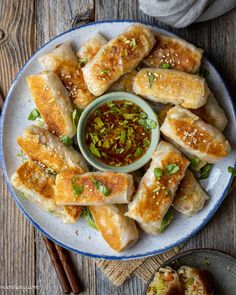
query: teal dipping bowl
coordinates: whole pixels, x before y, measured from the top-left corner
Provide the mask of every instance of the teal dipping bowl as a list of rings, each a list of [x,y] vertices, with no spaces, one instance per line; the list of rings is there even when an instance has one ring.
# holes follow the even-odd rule
[[[99,170],[103,171],[124,172],[131,172],[136,170],[140,168],[146,164],[151,158],[153,153],[156,149],[160,137],[160,133],[157,115],[146,101],[139,97],[133,94],[125,92],[112,92],[95,99],[91,104],[89,104],[83,112],[79,120],[77,131],[77,139],[80,150],[85,159],[94,167]],[[148,118],[156,122],[156,128],[151,130],[151,140],[150,145],[148,149],[145,154],[134,162],[128,165],[124,166],[114,166],[108,165],[102,162],[93,155],[90,150],[86,144],[86,136],[85,131],[88,120],[91,114],[99,107],[108,102],[117,101],[121,101],[123,100],[132,102],[141,108],[148,114]]]

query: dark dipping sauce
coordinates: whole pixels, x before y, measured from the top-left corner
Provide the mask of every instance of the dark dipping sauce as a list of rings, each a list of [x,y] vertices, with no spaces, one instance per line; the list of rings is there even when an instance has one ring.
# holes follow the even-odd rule
[[[147,114],[139,106],[128,100],[118,100],[106,103],[95,110],[88,119],[85,131],[86,139],[86,144],[94,156],[106,165],[113,166],[126,166],[140,159],[146,152],[150,146],[151,136],[151,129],[156,128],[156,122],[149,119]]]

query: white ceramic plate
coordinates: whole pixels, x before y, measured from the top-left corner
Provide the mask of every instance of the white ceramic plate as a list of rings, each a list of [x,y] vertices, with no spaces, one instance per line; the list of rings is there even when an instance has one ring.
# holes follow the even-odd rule
[[[58,218],[54,217],[38,208],[29,202],[22,199],[14,190],[11,186],[9,181],[10,177],[15,171],[20,164],[20,159],[15,155],[19,152],[19,148],[16,143],[16,137],[22,134],[24,128],[31,124],[27,119],[30,112],[34,107],[29,90],[26,84],[25,80],[28,75],[40,72],[42,69],[38,61],[39,57],[52,49],[57,45],[67,41],[71,41],[75,49],[79,48],[83,43],[96,32],[100,32],[109,39],[115,37],[126,29],[133,22],[123,21],[106,21],[86,25],[79,28],[73,29],[60,35],[49,42],[36,52],[21,70],[13,83],[8,95],[2,112],[0,129],[1,133],[0,146],[0,155],[3,172],[10,191],[16,203],[37,229],[41,230],[48,237],[64,247],[75,252],[93,257],[98,257],[112,259],[122,259],[139,258],[156,254],[163,252],[179,244],[188,239],[198,232],[210,219],[219,207],[225,196],[232,180],[232,175],[227,172],[227,166],[235,166],[236,152],[236,139],[235,135],[236,125],[236,119],[233,104],[228,92],[221,78],[214,67],[206,60],[204,66],[210,73],[208,81],[210,87],[220,102],[227,114],[229,121],[225,134],[232,146],[232,152],[228,157],[216,164],[209,178],[201,183],[204,187],[210,196],[210,200],[202,211],[196,215],[190,218],[185,218],[175,213],[175,219],[165,232],[158,236],[152,236],[141,232],[139,242],[130,249],[120,253],[118,253],[111,249],[102,238],[99,233],[88,226],[82,218],[76,224],[70,225],[63,224]],[[152,25],[151,27],[154,31],[158,31],[165,34],[169,33]]]

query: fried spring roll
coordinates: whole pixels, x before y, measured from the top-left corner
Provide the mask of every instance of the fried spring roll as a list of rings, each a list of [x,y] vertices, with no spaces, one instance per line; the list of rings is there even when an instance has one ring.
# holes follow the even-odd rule
[[[126,215],[136,220],[144,231],[150,234],[156,234],[160,233],[164,216],[165,216],[172,203],[179,184],[182,179],[189,164],[189,161],[173,146],[167,142],[161,141],[152,157],[152,161],[150,167],[142,178],[138,189],[133,200],[129,205],[129,209]]]
[[[156,43],[150,54],[144,61],[145,64],[150,67],[163,68],[165,67],[185,72],[192,73],[196,73],[200,68],[203,50],[196,47],[192,44],[182,39],[176,37],[163,35],[159,34],[156,34]]]
[[[73,169],[79,173],[82,173],[88,171],[88,169],[85,161],[81,155],[71,147],[67,147],[60,141],[58,137],[52,134],[47,130],[43,128],[34,125],[27,127],[24,131],[23,136],[17,138],[17,142],[20,147],[25,154],[29,156],[32,160],[37,162],[43,167],[50,169],[55,173],[59,173],[65,170],[69,169]]]
[[[63,43],[50,52],[39,58],[40,63],[41,63],[45,70],[51,71],[57,74],[61,80],[67,90],[68,90],[69,96],[73,104],[78,108],[84,108],[95,98],[88,90],[85,82],[83,76],[81,69],[76,56],[72,49],[70,43]]]
[[[211,275],[208,271],[194,268],[186,266],[182,266],[178,271],[179,277],[183,285],[184,289],[184,294],[187,295],[199,295],[197,294],[206,295],[213,295],[214,293],[213,279]]]
[[[67,92],[60,80],[56,74],[52,72],[44,72],[29,76],[26,79],[34,101],[39,112],[47,125],[50,132],[54,133],[58,136],[65,135],[71,138],[75,135],[75,129],[73,125],[72,118],[72,113],[73,109]]]
[[[122,204],[128,203],[134,190],[133,182],[133,178],[131,175],[124,173],[102,172],[90,172],[80,175],[76,174],[72,171],[65,171],[57,175],[56,180],[56,203],[59,205],[80,205],[84,206],[95,205]]]
[[[198,109],[190,109],[190,111],[198,116],[204,121],[209,124],[213,125],[221,131],[223,131],[224,130],[226,126],[228,121],[224,111],[219,105],[217,101],[212,92],[210,92],[208,96],[206,104]],[[168,111],[173,107],[173,105],[167,104],[159,111],[158,117],[160,121],[160,125],[161,124],[163,123]]]
[[[59,206],[55,204],[54,195],[55,177],[48,175],[50,174],[45,173],[43,169],[34,162],[29,160],[23,163],[11,177],[11,182],[13,186],[23,194],[25,198],[29,199],[30,201],[34,203],[42,209],[49,212],[54,215],[62,219],[64,223],[75,223],[80,216],[82,212],[82,208],[78,206]]]
[[[186,108],[191,108],[195,109],[201,107],[206,103],[209,92],[209,90],[204,78],[198,76],[174,70],[161,69],[149,68],[142,68],[134,78],[133,89],[135,93],[142,96],[147,99],[157,102],[165,103],[170,103],[176,105],[181,105]]]
[[[224,130],[228,122],[226,115],[224,111],[219,105],[219,104],[214,96],[212,92],[211,91],[208,97],[207,102],[205,105],[198,109],[191,110],[192,112],[198,116],[204,121],[207,123],[212,125],[219,129],[220,131]]]
[[[133,70],[145,56],[147,56],[151,50],[155,42],[154,34],[145,26],[136,24],[131,26],[124,32],[117,37],[111,40],[101,48],[97,54],[91,62],[87,63],[83,70],[84,78],[90,92],[97,96],[102,94],[116,81],[123,75]]]
[[[205,203],[209,198],[201,186],[197,181],[193,174],[190,170],[187,170],[185,175],[180,184],[176,193],[175,198],[173,204],[174,208],[181,213],[187,216],[191,216],[195,214],[201,210],[204,206]]]
[[[146,295],[183,295],[185,294],[181,283],[178,275],[176,271],[169,267],[165,267],[167,268],[160,268],[158,272],[156,272],[154,277],[152,281],[147,290]]]
[[[187,110],[179,106],[177,106],[170,109],[167,114],[165,120],[160,129],[163,134],[170,140],[178,145],[187,153],[197,157],[203,161],[210,163],[214,163],[218,160],[222,159],[228,155],[231,149],[229,143],[225,138],[223,134],[215,127],[202,121],[198,116]]]
[[[123,251],[131,247],[137,242],[139,234],[134,221],[128,217],[123,214],[126,212],[127,206],[125,205],[110,205],[108,206],[90,206],[89,208],[97,227],[104,239],[109,245],[112,248],[116,251]]]
[[[97,53],[102,47],[104,45],[108,42],[107,41],[100,33],[98,33],[84,43],[81,48],[77,51],[77,55],[82,63],[86,64],[88,62],[92,60]]]

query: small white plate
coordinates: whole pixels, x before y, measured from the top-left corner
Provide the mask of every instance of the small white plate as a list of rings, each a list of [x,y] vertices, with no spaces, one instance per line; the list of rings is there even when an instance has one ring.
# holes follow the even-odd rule
[[[102,33],[108,39],[115,37],[122,32],[134,22],[126,21],[106,21],[85,25],[66,32],[58,36],[46,44],[33,55],[20,71],[12,85],[8,94],[1,117],[0,132],[1,132],[0,143],[0,155],[3,173],[11,193],[17,204],[34,226],[51,239],[62,246],[78,253],[90,256],[111,259],[123,259],[140,258],[160,253],[165,251],[187,240],[199,231],[210,219],[216,211],[222,202],[231,184],[232,176],[227,170],[227,166],[235,166],[236,152],[236,139],[235,135],[236,125],[236,119],[234,107],[232,101],[223,81],[216,70],[208,61],[204,61],[204,66],[209,72],[208,82],[211,89],[219,100],[227,115],[229,122],[225,134],[229,140],[232,147],[232,151],[230,155],[215,165],[209,178],[201,182],[210,197],[210,199],[203,210],[191,218],[185,218],[179,214],[175,214],[175,219],[163,234],[157,236],[153,236],[141,233],[140,238],[136,245],[124,252],[118,253],[111,249],[102,238],[99,233],[88,226],[82,218],[74,225],[64,224],[57,218],[43,211],[29,202],[22,199],[14,190],[11,186],[9,181],[10,177],[21,163],[19,158],[16,155],[19,151],[16,141],[17,136],[21,135],[24,128],[31,124],[27,119],[30,112],[34,107],[25,79],[28,75],[40,72],[42,68],[38,62],[38,58],[51,50],[57,45],[70,40],[76,50],[89,38],[97,32]],[[154,26],[149,26],[155,31],[167,34],[171,34],[166,31]]]

